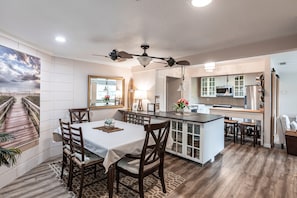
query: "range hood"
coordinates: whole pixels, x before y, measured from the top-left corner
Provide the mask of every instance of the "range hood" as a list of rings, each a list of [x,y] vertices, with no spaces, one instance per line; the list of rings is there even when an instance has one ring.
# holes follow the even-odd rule
[[[217,86],[216,89],[216,96],[233,96],[233,88],[230,84],[229,86],[229,78],[227,74],[225,82],[223,86]]]

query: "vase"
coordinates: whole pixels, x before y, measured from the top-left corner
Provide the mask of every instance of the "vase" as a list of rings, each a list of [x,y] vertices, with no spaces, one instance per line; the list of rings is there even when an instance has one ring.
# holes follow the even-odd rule
[[[184,109],[182,108],[178,109],[176,109],[176,115],[183,115],[184,113]]]

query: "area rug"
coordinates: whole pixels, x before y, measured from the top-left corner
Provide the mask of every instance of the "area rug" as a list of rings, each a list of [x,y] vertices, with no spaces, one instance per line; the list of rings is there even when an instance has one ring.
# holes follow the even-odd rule
[[[153,176],[148,176],[144,179],[144,183],[145,197],[150,198],[156,197],[160,198],[168,196],[172,192],[180,185],[186,180],[184,178],[174,173],[165,170],[165,181],[167,193],[163,193],[162,190],[161,184],[159,180]],[[94,184],[83,188],[83,198],[108,198],[108,194],[106,185],[108,180],[105,179]],[[66,187],[66,180],[68,177],[68,170],[64,171],[64,176],[62,181],[60,177],[62,161],[57,161],[49,163],[50,168],[54,171],[58,180]],[[114,186],[114,193],[113,197],[118,198],[123,198],[140,197],[137,193],[132,191],[121,185],[120,184],[119,193],[116,193],[116,189]],[[122,175],[121,177],[121,181],[133,187],[133,189],[138,190],[138,184],[137,180],[131,177]],[[72,193],[74,198],[78,194],[79,188],[80,176],[78,176],[73,178],[73,189]],[[94,179],[93,174],[89,174],[91,175],[86,176],[84,182],[86,184],[91,183]],[[98,173],[98,175],[104,175],[103,171]]]

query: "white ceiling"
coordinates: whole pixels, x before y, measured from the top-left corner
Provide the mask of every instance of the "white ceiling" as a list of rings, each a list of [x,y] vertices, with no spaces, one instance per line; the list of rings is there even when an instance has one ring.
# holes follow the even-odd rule
[[[273,68],[275,68],[276,72],[281,75],[285,73],[296,73],[297,71],[297,51],[292,51],[290,52],[274,54],[271,57],[271,63]]]
[[[142,54],[141,43],[147,43],[151,46],[147,53],[152,56],[179,58],[204,52],[219,49],[281,37],[297,33],[297,0],[215,0],[206,8],[195,8],[190,5],[187,0],[83,0],[62,0],[56,1],[28,0],[24,1],[16,0],[0,0],[0,31],[10,35],[57,56],[106,64],[132,66],[138,63],[136,61],[114,62],[106,58],[91,55],[96,54],[107,55],[114,48],[136,54]],[[64,44],[58,44],[54,41],[54,37],[59,34],[64,35],[68,41]]]

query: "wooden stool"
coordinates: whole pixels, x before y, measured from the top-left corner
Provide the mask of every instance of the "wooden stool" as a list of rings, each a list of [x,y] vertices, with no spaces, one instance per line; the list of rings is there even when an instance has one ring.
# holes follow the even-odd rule
[[[227,131],[229,127],[231,127],[233,134],[233,142],[235,143],[237,135],[238,129],[238,121],[236,120],[232,120],[226,119],[224,120],[225,130],[225,136],[227,136]]]
[[[254,148],[257,143],[257,139],[260,132],[260,126],[255,123],[251,122],[241,122],[243,123],[239,123],[240,128],[241,132],[241,143],[242,145],[245,138],[246,133],[244,132],[249,128],[251,128],[253,139],[253,147],[254,145]]]

